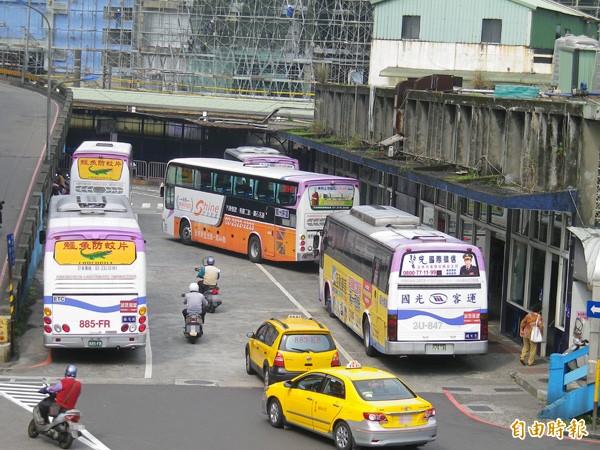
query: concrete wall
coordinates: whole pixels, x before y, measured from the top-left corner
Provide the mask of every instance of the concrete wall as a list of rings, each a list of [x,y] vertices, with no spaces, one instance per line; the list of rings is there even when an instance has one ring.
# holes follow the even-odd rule
[[[514,195],[577,189],[581,195],[575,224],[582,226],[594,226],[600,223],[598,183],[600,136],[600,107],[593,97],[557,97],[533,99],[513,99],[482,95],[448,93],[409,90],[400,114],[403,124],[401,130],[405,137],[401,150],[402,156],[438,164],[451,164],[476,176],[498,175],[500,185],[513,189]],[[316,91],[315,114],[316,121],[328,124],[336,135],[346,138],[357,132],[365,142],[376,143],[394,134],[394,126],[396,122],[395,89],[379,87],[371,90],[367,87],[319,85]],[[373,117],[374,132],[367,126]],[[371,91],[375,98],[369,102]]]

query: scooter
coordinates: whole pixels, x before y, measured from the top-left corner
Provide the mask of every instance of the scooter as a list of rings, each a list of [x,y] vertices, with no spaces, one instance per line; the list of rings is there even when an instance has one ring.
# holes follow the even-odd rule
[[[567,355],[572,353],[576,351],[585,346],[589,345],[589,341],[586,339],[582,339],[583,329],[584,325],[583,321],[579,318],[577,318],[574,325],[573,334],[573,343],[567,350],[563,352],[563,355]],[[571,361],[567,365],[568,371],[576,370],[577,368],[581,367],[586,364],[587,364],[588,356],[584,356]]]
[[[583,339],[576,337],[573,338],[573,343],[562,355],[567,355],[572,353],[576,351],[585,346],[589,345],[589,341],[587,339]],[[572,360],[567,363],[568,371],[576,370],[577,368],[581,367],[587,363],[587,356],[585,356]]]
[[[185,337],[189,340],[191,344],[194,344],[198,338],[202,336],[203,332],[203,325],[202,327],[203,320],[202,315],[194,313],[190,313],[186,315],[184,329],[184,333]]]
[[[212,313],[216,312],[216,308],[222,304],[222,298],[218,286],[204,286],[202,277],[198,277],[199,279],[198,284],[199,288],[199,292],[202,293],[208,302],[207,312]],[[197,272],[199,272],[200,268],[193,269]]]
[[[72,409],[62,412],[55,416],[51,422],[46,424],[39,410],[39,404],[33,408],[33,417],[28,426],[28,434],[30,438],[35,438],[40,434],[48,437],[58,442],[59,446],[64,449],[68,449],[74,440],[81,436],[81,431],[85,429],[84,425],[80,424],[81,412],[76,409]],[[54,400],[55,394],[49,394],[46,385],[37,392],[47,394]]]
[[[191,344],[194,344],[198,338],[202,336],[203,332],[204,314],[192,313],[188,313],[185,318],[184,330],[183,331],[185,337],[189,340]],[[182,294],[183,298],[187,294]]]

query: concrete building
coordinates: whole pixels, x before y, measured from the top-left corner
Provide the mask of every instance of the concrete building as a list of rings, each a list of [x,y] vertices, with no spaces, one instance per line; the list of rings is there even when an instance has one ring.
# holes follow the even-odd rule
[[[464,77],[465,85],[493,85],[499,83],[523,83],[550,86],[550,76],[552,72],[552,58],[555,40],[568,34],[597,37],[597,21],[595,17],[553,1],[543,0],[466,0],[458,2],[431,0],[373,0],[374,25],[369,74],[369,82],[375,86],[393,85],[405,78],[418,78],[434,73]]]

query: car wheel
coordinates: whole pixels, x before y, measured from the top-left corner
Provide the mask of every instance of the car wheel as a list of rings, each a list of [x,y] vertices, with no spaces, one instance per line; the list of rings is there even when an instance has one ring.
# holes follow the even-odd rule
[[[271,425],[275,428],[282,428],[284,424],[284,418],[281,405],[279,401],[275,398],[269,401],[268,406],[268,418]]]
[[[31,438],[36,438],[39,434],[34,420],[32,419],[29,424],[28,429],[28,436]]]
[[[327,310],[330,317],[334,318],[336,317],[333,311],[333,306],[331,296],[329,289],[326,288],[325,293],[325,304],[326,310]]]
[[[354,444],[350,428],[346,422],[341,421],[334,427],[334,442],[337,449],[342,450],[350,450],[354,448]]]
[[[262,260],[262,253],[260,241],[258,237],[252,236],[249,241],[248,248],[248,256],[250,261],[254,263],[260,263]]]
[[[267,365],[266,364],[263,368],[263,374],[264,386],[265,390],[268,388],[271,383],[270,379],[269,370],[269,366]]]
[[[252,375],[256,373],[252,366],[248,347],[246,347],[245,355],[246,361],[246,370],[247,374]]]
[[[179,232],[180,238],[183,244],[188,245],[192,244],[192,231],[190,223],[186,220],[182,220],[180,224]]]
[[[368,319],[365,318],[363,325],[363,341],[366,355],[372,357],[377,355],[377,351],[371,344],[371,338],[370,325]]]

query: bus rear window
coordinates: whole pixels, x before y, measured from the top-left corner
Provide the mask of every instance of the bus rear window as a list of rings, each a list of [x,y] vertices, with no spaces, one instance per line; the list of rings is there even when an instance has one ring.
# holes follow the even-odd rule
[[[445,277],[468,276],[479,276],[479,271],[478,262],[475,253],[467,252],[429,251],[428,252],[408,253],[403,255],[400,271],[400,277]]]

